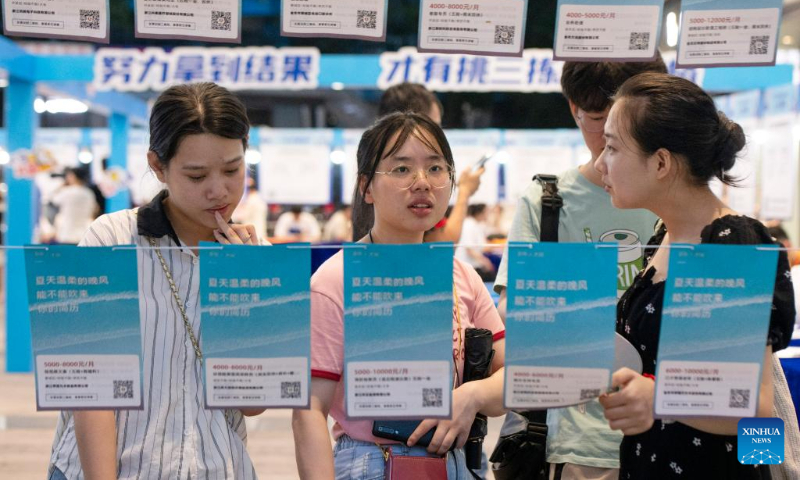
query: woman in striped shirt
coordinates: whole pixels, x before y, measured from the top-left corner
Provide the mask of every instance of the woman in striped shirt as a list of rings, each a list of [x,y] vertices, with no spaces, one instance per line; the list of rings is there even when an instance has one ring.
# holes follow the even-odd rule
[[[204,408],[201,374],[202,352],[200,348],[199,265],[196,248],[200,241],[215,241],[225,244],[259,244],[253,225],[228,224],[243,194],[246,169],[243,161],[250,127],[244,106],[233,94],[212,83],[172,86],[158,98],[151,113],[148,164],[166,188],[147,205],[102,216],[91,225],[80,244],[84,246],[137,245],[139,280],[144,382],[144,410],[94,411],[63,411],[60,416],[49,469],[50,479],[182,479],[186,478],[253,479],[257,476],[245,448],[246,433],[243,415],[255,415],[262,411],[212,410]]]

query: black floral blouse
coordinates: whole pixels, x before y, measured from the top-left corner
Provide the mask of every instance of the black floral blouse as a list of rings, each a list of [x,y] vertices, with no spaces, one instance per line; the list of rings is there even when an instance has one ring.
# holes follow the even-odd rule
[[[679,422],[656,420],[651,430],[638,435],[625,436],[620,447],[620,479],[660,479],[664,478],[717,479],[755,479],[770,478],[765,466],[741,465],[737,459],[737,437],[712,434],[700,431]],[[654,375],[656,362],[665,286],[665,282],[651,282],[656,270],[644,268],[638,275],[631,286],[619,301],[617,311],[617,331],[637,348],[643,360],[643,373]],[[785,348],[790,341],[795,317],[794,296],[789,264],[785,252],[780,252],[767,342],[775,351]],[[726,244],[775,244],[764,225],[756,220],[743,216],[729,215],[716,220],[704,228],[701,235],[701,243]],[[661,244],[667,229],[663,225],[648,244],[656,246]],[[646,253],[645,267],[656,251],[649,249]]]

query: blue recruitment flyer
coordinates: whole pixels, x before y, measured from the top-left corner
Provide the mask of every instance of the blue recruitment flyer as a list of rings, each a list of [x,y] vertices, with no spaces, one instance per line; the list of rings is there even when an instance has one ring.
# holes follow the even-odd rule
[[[26,271],[36,383],[37,410],[68,409],[142,409],[142,363],[137,260],[135,250],[111,247],[41,246],[25,250]]]
[[[761,66],[774,65],[776,60],[778,36],[781,21],[783,4],[782,0],[682,0],[681,5],[681,19],[676,64],[676,68],[718,67],[725,66]]]
[[[202,350],[203,356],[205,399],[208,408],[259,407],[307,407],[309,403],[310,361],[310,250],[308,244],[265,246],[220,245],[202,242],[201,247],[219,246],[200,250]]]
[[[449,418],[451,414],[453,335],[453,252],[451,244],[391,245],[353,244],[344,248],[344,340],[346,413],[349,418]]]
[[[614,364],[615,348],[615,323],[618,259],[616,244],[528,243],[511,242],[508,249],[509,265],[504,404],[506,408],[538,409],[569,406],[596,398],[608,389]]]
[[[655,59],[660,39],[663,9],[663,0],[558,0],[553,56],[554,60],[589,61],[647,61]]]
[[[778,251],[751,245],[702,245],[676,246],[671,251],[659,342],[656,370],[655,413],[657,417],[682,415],[749,417],[755,415],[775,282]]]

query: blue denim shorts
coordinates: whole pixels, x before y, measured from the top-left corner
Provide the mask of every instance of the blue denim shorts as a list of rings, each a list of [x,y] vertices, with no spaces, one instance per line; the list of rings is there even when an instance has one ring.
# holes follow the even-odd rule
[[[56,467],[53,467],[53,469],[50,473],[48,477],[48,480],[67,480],[66,476]]]
[[[385,463],[382,450],[374,443],[353,439],[346,435],[342,435],[337,441],[333,449],[336,480],[383,480],[384,476]],[[463,449],[456,449],[447,453],[447,468],[448,480],[472,480],[473,478],[468,471]],[[396,455],[419,456],[429,455],[424,447],[410,447],[400,444],[392,444],[392,450]]]

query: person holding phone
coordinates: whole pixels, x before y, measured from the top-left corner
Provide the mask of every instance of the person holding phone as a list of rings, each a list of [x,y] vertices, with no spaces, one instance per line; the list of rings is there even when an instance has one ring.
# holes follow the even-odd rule
[[[302,479],[361,479],[384,478],[384,455],[379,445],[393,445],[393,452],[410,456],[447,455],[448,479],[472,479],[466,468],[463,448],[476,413],[494,416],[503,415],[502,394],[505,330],[487,290],[474,269],[457,259],[453,261],[453,279],[456,293],[453,309],[453,356],[458,377],[453,393],[452,420],[423,420],[405,444],[372,436],[372,420],[348,420],[345,416],[343,374],[344,366],[343,285],[344,255],[340,251],[324,263],[311,279],[311,311],[312,373],[310,410],[294,410],[293,423],[298,470]],[[358,242],[388,244],[422,244],[424,234],[443,216],[453,189],[453,156],[442,129],[426,116],[413,113],[394,113],[380,119],[364,133],[357,150],[358,178],[354,193],[353,220],[367,232]],[[472,327],[484,328],[492,331],[495,354],[491,368],[491,376],[485,379],[462,383],[464,360],[463,342],[465,329]],[[414,444],[433,427],[435,432],[427,449]],[[336,421],[332,432],[336,442],[332,450],[327,425],[328,414]]]
[[[776,244],[765,226],[756,220],[739,214],[714,195],[708,184],[713,178],[732,186],[736,181],[728,174],[746,142],[742,128],[718,111],[712,98],[694,83],[676,76],[649,73],[634,77],[624,83],[617,92],[604,129],[606,145],[595,166],[615,207],[624,209],[647,208],[664,221],[648,244],[658,247],[674,244]],[[613,374],[612,383],[620,391],[602,396],[600,400],[611,428],[625,434],[620,449],[620,478],[725,478],[748,479],[771,478],[767,465],[742,465],[737,457],[737,418],[678,418],[653,420],[654,381],[664,296],[670,252],[668,248],[648,249],[643,267],[617,305],[617,332],[639,348],[643,361],[643,375],[624,367]],[[793,287],[786,252],[779,252],[768,335],[764,340],[765,349],[757,405],[757,417],[771,417],[773,412],[772,352],[785,348],[790,341],[795,319]]]
[[[48,473],[50,480],[75,479],[134,479],[223,478],[256,479],[256,474],[245,447],[246,433],[243,415],[255,415],[264,410],[204,409],[200,339],[199,262],[196,247],[202,241],[241,245],[259,245],[254,226],[228,223],[242,196],[246,172],[244,157],[250,127],[244,105],[229,91],[212,83],[173,86],[162,93],[154,104],[150,118],[150,143],[147,159],[153,171],[166,188],[144,207],[103,215],[92,223],[79,245],[86,246],[136,245],[137,251],[143,350],[144,410],[94,411],[62,411],[59,418]]]

